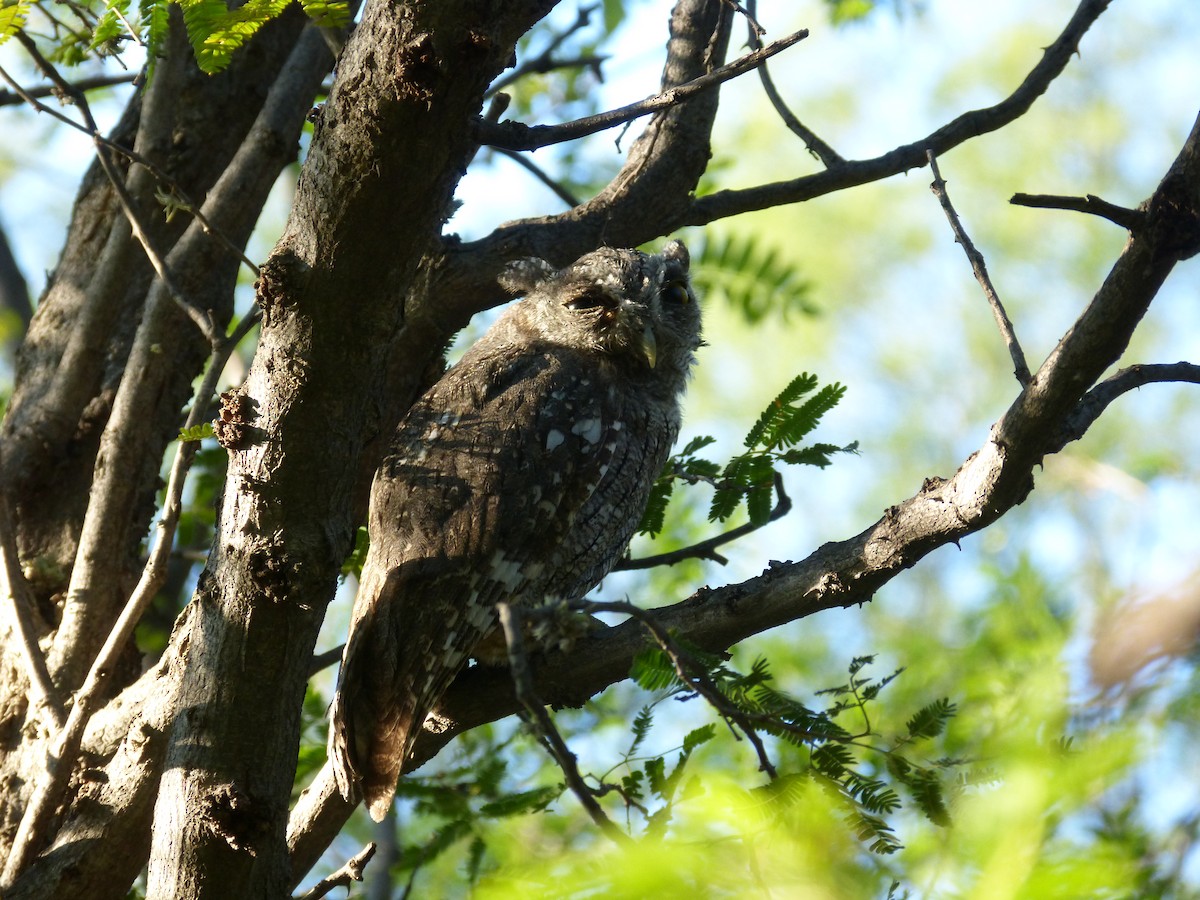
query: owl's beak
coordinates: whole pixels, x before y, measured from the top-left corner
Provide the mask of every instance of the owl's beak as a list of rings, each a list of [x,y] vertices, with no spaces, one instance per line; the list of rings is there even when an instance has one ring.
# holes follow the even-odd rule
[[[651,325],[647,323],[641,336],[641,349],[650,367],[655,368],[657,357],[657,341]]]

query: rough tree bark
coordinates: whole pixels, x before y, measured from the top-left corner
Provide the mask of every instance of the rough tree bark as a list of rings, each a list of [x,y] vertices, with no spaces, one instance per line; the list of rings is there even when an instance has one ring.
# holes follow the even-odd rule
[[[510,62],[517,40],[555,5],[553,0],[370,1],[339,62],[333,91],[319,113],[288,226],[258,279],[262,330],[249,378],[226,402],[229,466],[212,554],[160,662],[140,678],[132,664],[107,672],[107,704],[91,718],[69,790],[25,847],[10,858],[4,897],[121,897],[148,860],[150,897],[282,897],[329,843],[350,812],[323,769],[289,818],[303,695],[316,636],[387,431],[436,367],[441,346],[476,312],[503,301],[494,276],[511,258],[533,254],[563,264],[599,244],[637,245],[685,225],[808,198],[893,175],[1023,115],[1065,66],[1108,2],[1086,0],[1012,96],[871,160],[847,161],[827,152],[818,174],[697,199],[693,193],[706,166],[718,95],[715,89],[650,117],[617,178],[594,197],[561,215],[510,223],[472,244],[441,233],[455,185],[487,131],[479,116],[485,89]],[[28,602],[60,705],[82,682],[140,569],[138,547],[153,513],[160,463],[211,343],[179,305],[210,312],[219,331],[230,320],[238,257],[186,216],[167,224],[151,214],[158,182],[145,168],[113,156],[180,293],[174,299],[154,275],[106,176],[94,165],[81,186],[64,252],[25,338],[0,452],[0,531],[12,513],[3,553],[23,569],[5,572],[7,604]],[[932,550],[984,527],[1026,498],[1037,463],[1085,429],[1116,392],[1093,385],[1120,354],[1171,267],[1200,247],[1200,120],[1173,167],[1139,213],[1131,239],[1095,298],[995,425],[986,443],[948,480],[934,479],[864,532],[741,584],[700,593],[656,613],[664,625],[713,650],[821,609],[859,603]],[[294,158],[301,124],[332,61],[321,36],[293,10],[265,29],[216,78],[199,74],[178,29],[149,86],[137,94],[111,137],[168,173],[233,244],[241,248],[280,168]],[[6,857],[45,772],[61,712],[31,689],[12,618],[6,615],[0,669],[0,854]],[[570,656],[539,659],[538,690],[547,703],[573,706],[624,676],[646,637],[633,621],[580,641]],[[673,13],[663,90],[708,73],[722,63],[734,14],[722,0],[680,0]],[[439,706],[448,731],[422,736],[414,765],[430,758],[454,735],[518,709],[506,675],[476,668],[463,673]]]

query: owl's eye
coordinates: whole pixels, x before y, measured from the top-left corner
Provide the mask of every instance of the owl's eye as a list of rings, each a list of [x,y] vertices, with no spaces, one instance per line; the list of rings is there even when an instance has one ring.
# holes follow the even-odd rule
[[[676,280],[672,281],[665,285],[662,291],[662,299],[667,302],[681,305],[685,305],[689,303],[691,299],[684,282]]]
[[[606,293],[597,289],[584,291],[574,296],[565,302],[566,307],[573,310],[582,310],[593,309],[612,305],[612,298]]]

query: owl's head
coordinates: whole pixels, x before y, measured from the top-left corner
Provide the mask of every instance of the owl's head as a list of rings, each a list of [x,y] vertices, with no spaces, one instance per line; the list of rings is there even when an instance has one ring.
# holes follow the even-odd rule
[[[541,340],[604,355],[621,364],[661,379],[684,378],[694,359],[694,352],[701,344],[701,313],[688,279],[689,253],[682,243],[674,240],[655,255],[627,249],[599,248],[559,271],[541,259],[525,259],[510,265],[501,276],[500,284],[514,293],[526,295],[513,313]]]

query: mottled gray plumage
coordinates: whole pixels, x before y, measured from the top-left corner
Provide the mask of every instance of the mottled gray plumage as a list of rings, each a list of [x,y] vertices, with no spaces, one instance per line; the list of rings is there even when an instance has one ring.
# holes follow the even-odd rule
[[[415,404],[400,425],[373,485],[369,525],[372,541],[363,571],[331,717],[330,756],[342,794],[350,798],[358,784],[373,818],[381,820],[392,800],[403,762],[433,705],[495,622],[496,602],[532,604],[581,598],[622,556],[679,430],[679,403],[700,338],[700,310],[687,284],[688,253],[675,241],[658,254],[601,248],[559,272],[537,259],[510,265],[500,282],[526,298],[510,307],[480,341]]]

